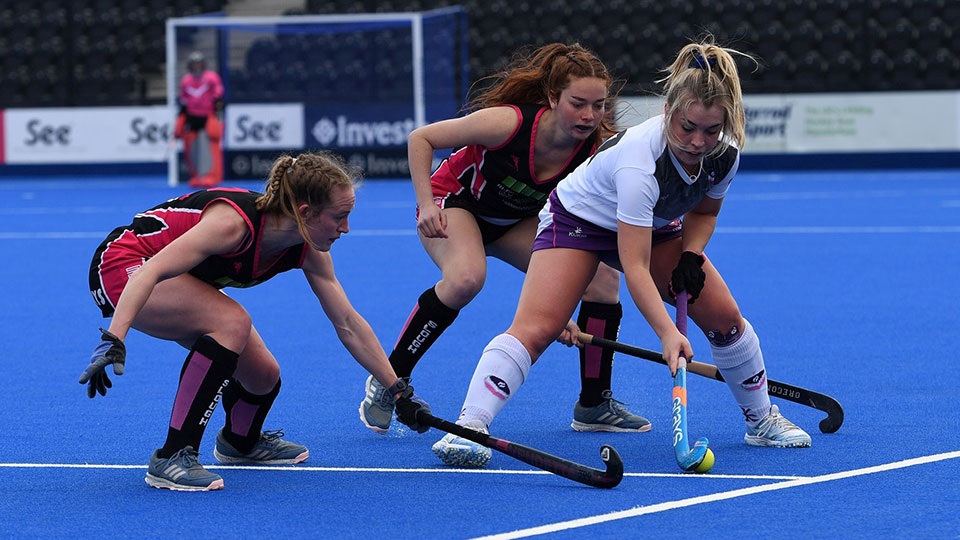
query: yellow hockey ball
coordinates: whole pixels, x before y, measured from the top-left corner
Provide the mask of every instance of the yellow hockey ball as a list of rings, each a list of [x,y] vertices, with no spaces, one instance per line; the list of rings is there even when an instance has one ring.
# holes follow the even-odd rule
[[[712,468],[715,462],[715,458],[712,450],[708,448],[701,463],[693,470],[697,473],[705,473],[709,472]]]

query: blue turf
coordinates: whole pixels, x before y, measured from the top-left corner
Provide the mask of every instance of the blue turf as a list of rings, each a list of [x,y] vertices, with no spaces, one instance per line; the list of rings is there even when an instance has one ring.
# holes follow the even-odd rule
[[[218,470],[227,486],[221,493],[183,494],[150,489],[143,483],[146,461],[163,439],[184,351],[134,332],[129,336],[127,371],[104,398],[89,400],[77,382],[104,323],[87,292],[87,270],[93,249],[112,227],[129,221],[133,213],[185,192],[153,177],[91,179],[0,179],[0,254],[6,301],[0,316],[6,352],[1,363],[8,392],[0,422],[0,476],[5,494],[0,500],[1,537],[60,537],[88,533],[100,538],[217,536],[224,537],[365,538],[390,535],[419,538],[470,538],[783,481],[777,479],[627,476],[614,491],[595,490],[549,475],[392,472]],[[956,171],[889,172],[743,173],[733,185],[708,252],[760,336],[770,377],[835,396],[844,406],[847,420],[837,434],[822,435],[816,427],[823,414],[780,400],[781,412],[812,433],[812,449],[788,451],[745,447],[739,412],[724,384],[689,375],[689,435],[710,437],[717,475],[817,476],[960,449],[960,422],[952,404],[960,386],[955,343],[960,286],[954,276],[960,266],[960,174]],[[553,533],[554,538],[676,537],[694,535],[735,538],[760,531],[826,538],[955,537],[960,531],[959,458],[925,465],[708,503]],[[441,433],[418,435],[399,428],[382,437],[363,428],[357,416],[365,374],[341,346],[301,274],[290,272],[254,289],[230,291],[246,308],[283,369],[284,388],[265,427],[285,429],[288,438],[311,448],[310,467],[443,469],[429,447]],[[555,344],[539,361],[525,384],[493,426],[494,435],[600,468],[599,447],[611,443],[621,452],[627,473],[678,473],[669,432],[671,379],[665,368],[621,354],[615,363],[614,395],[654,423],[646,434],[574,433],[569,426],[578,389],[576,353]],[[439,278],[416,238],[412,189],[408,181],[367,181],[360,190],[350,232],[332,250],[338,275],[353,303],[389,349],[417,296]],[[417,367],[413,383],[440,417],[455,419],[482,346],[511,321],[523,276],[491,259],[485,288]],[[656,349],[659,345],[625,293],[621,341]],[[26,468],[29,463],[132,465],[130,469]],[[530,470],[527,466],[495,451],[491,469]],[[711,361],[706,340],[690,326],[697,361]],[[213,463],[213,430],[201,448],[201,462]]]

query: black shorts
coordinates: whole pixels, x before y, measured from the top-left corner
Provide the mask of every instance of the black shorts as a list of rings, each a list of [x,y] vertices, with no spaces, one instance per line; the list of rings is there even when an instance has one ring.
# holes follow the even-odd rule
[[[188,114],[186,116],[186,127],[189,131],[200,132],[204,131],[206,127],[207,121],[207,116],[196,116]]]
[[[441,208],[460,208],[466,210],[471,213],[476,221],[481,233],[483,245],[492,244],[525,218],[516,218],[518,221],[508,224],[498,224],[490,222],[483,218],[479,212],[479,205],[477,201],[464,190],[462,190],[458,193],[448,193],[442,197],[436,197],[436,186],[435,189],[435,203]]]

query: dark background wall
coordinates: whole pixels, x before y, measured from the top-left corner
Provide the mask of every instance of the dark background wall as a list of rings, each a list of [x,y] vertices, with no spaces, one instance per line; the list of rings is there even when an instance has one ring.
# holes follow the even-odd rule
[[[960,32],[960,0],[633,0],[537,2],[522,0],[411,0],[305,0],[302,8],[288,9],[287,14],[315,14],[425,10],[452,5],[464,6],[469,22],[469,76],[472,80],[500,68],[519,45],[577,41],[596,52],[625,84],[623,95],[640,94],[654,89],[658,73],[688,39],[706,31],[714,34],[722,43],[755,55],[763,62],[759,70],[743,77],[745,93],[778,93],[960,89],[960,60],[955,42]],[[164,22],[166,18],[222,11],[231,3],[220,0],[177,0],[160,3],[125,0],[42,0],[34,3],[0,1],[0,108],[148,104],[166,101],[155,89],[164,76]],[[749,73],[754,67],[746,63],[741,67]],[[273,61],[283,63],[282,51]]]

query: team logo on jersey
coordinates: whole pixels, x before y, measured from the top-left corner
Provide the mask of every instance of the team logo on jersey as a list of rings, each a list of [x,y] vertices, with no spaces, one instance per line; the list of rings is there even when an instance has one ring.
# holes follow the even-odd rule
[[[497,397],[504,400],[508,398],[510,394],[510,389],[506,382],[496,376],[490,375],[485,378],[484,382],[487,389]]]
[[[747,390],[751,391],[758,390],[764,387],[766,384],[765,370],[761,370],[759,373],[747,379],[740,383],[741,387]]]
[[[570,237],[579,238],[587,238],[587,234],[583,233],[582,228],[578,226],[572,231],[568,232],[568,236]]]

